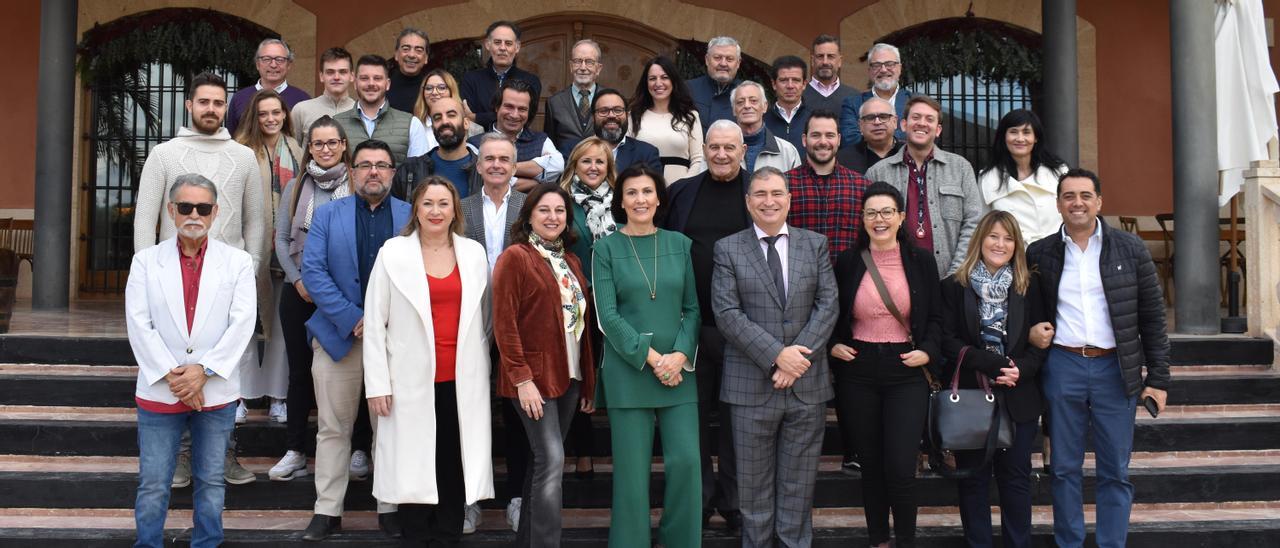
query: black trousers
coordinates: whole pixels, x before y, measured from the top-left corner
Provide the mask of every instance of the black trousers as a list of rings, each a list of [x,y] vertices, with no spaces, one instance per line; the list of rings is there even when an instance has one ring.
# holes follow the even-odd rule
[[[316,407],[314,388],[311,370],[313,352],[307,337],[305,323],[316,310],[316,306],[302,299],[293,284],[284,283],[279,305],[281,332],[286,349],[286,356],[289,369],[289,382],[286,402],[287,406],[286,449],[308,454],[308,448],[314,446],[314,435],[308,436],[310,412]]]
[[[870,544],[875,545],[890,540],[889,513],[893,515],[893,532],[899,546],[910,546],[914,543],[918,502],[914,498],[916,459],[927,414],[928,386],[922,371],[902,365],[899,355],[912,349],[907,343],[855,343],[857,355],[854,361],[840,366],[849,368],[836,381],[837,400],[845,416],[853,419],[840,424],[846,439],[853,439],[862,468],[862,490]]]
[[[719,399],[724,351],[726,341],[716,326],[701,326],[695,373],[697,382],[703,511],[704,515],[709,515],[714,508],[724,517],[739,511],[736,466],[729,405]],[[718,457],[718,470],[712,466],[711,459],[713,443]],[[709,428],[714,416],[720,427],[713,437]]]
[[[438,547],[455,546],[461,540],[464,516],[465,492],[461,454],[455,381],[435,383],[436,453],[435,479],[440,502],[434,505],[420,504],[401,504],[397,507],[403,532],[402,545],[406,547]]]
[[[1001,545],[1008,548],[1030,548],[1032,544],[1032,500],[1030,486],[1032,445],[1037,431],[1037,420],[1015,423],[1014,447],[997,450],[991,462],[987,463],[974,477],[958,480],[960,513],[967,543],[974,548],[988,548],[994,546],[989,493],[993,472],[998,487],[1002,530]],[[975,468],[982,463],[986,451],[956,451],[955,456],[957,467],[963,469]]]
[[[507,472],[505,487],[508,500],[521,497],[531,460],[531,449],[522,423],[513,406],[507,403],[506,398],[494,397],[491,403],[496,406],[502,417],[503,430],[501,434],[504,448],[503,453],[506,460]],[[491,346],[491,359],[493,380],[496,384],[496,376],[501,374],[498,367],[501,359],[496,346]],[[492,391],[496,393],[496,388]]]
[[[567,454],[578,457],[589,457],[594,456],[595,440],[595,434],[590,415],[579,410],[574,412],[566,443]],[[596,368],[603,353],[603,336],[599,329],[597,324],[593,323],[588,327],[588,332],[592,338],[592,347],[595,351],[597,358]],[[594,398],[594,394],[580,394],[579,398]]]

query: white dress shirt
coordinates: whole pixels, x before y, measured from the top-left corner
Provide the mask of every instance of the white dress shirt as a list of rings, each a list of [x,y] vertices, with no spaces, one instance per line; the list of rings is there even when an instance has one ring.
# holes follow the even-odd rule
[[[481,194],[483,218],[485,234],[485,244],[490,273],[493,272],[497,260],[505,246],[507,207],[512,188],[508,187],[499,204],[495,204],[487,193],[482,190]]]
[[[546,138],[543,142],[541,154],[536,158],[532,159],[543,171],[537,178],[540,182],[551,183],[557,182],[564,169],[565,163],[564,157],[556,148],[550,138]]]
[[[779,237],[774,246],[778,253],[782,268],[784,286],[784,290],[789,293],[789,277],[788,248],[789,238],[788,225],[784,224],[778,232]],[[752,227],[758,240],[762,252],[767,260],[769,244],[763,238],[770,236],[758,226],[753,223]]]
[[[1005,185],[1001,189],[1000,170],[992,169],[982,174],[979,183],[983,198],[988,207],[994,210],[1006,211],[1012,214],[1018,222],[1026,245],[1053,235],[1061,228],[1062,219],[1056,205],[1056,197],[1059,175],[1064,172],[1065,167],[1054,170],[1042,165],[1026,179],[1019,181],[1013,176],[1006,177]]]
[[[1065,244],[1064,263],[1058,290],[1054,344],[1073,347],[1092,346],[1102,348],[1115,348],[1116,343],[1100,273],[1100,258],[1102,243],[1102,233],[1101,222],[1097,222],[1093,235],[1089,238],[1086,249],[1080,249],[1063,228],[1059,233]]]
[[[409,132],[409,142],[406,157],[411,158],[422,155],[438,145],[433,133],[427,131],[421,120],[416,117],[411,117]],[[367,136],[371,137],[376,128],[377,119],[366,116],[362,108],[357,108],[359,118],[364,126]],[[389,108],[389,103],[384,100],[383,104],[378,108],[378,114]]]

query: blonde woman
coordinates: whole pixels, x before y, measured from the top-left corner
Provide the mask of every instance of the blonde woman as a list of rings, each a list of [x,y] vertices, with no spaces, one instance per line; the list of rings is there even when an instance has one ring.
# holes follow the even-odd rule
[[[458,99],[463,106],[464,116],[467,123],[466,139],[485,132],[484,128],[475,122],[475,115],[470,109],[465,100],[461,98],[456,80],[449,72],[441,68],[436,68],[427,73],[427,77],[423,79],[413,111],[413,115],[423,122],[428,131],[432,128],[429,106],[441,98],[448,97]]]

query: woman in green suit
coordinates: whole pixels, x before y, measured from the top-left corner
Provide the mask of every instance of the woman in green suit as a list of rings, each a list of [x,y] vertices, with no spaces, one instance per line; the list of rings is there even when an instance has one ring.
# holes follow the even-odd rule
[[[660,174],[644,166],[632,166],[619,175],[611,206],[612,215],[621,229],[595,242],[592,273],[597,313],[606,342],[597,387],[597,406],[607,407],[612,433],[614,479],[609,542],[610,548],[650,548],[649,485],[655,422],[659,427],[662,439],[665,482],[664,507],[659,529],[659,542],[668,548],[694,548],[701,545],[701,491],[696,380],[693,373],[700,318],[690,254],[691,241],[685,235],[656,228],[655,219],[664,208],[667,187]]]

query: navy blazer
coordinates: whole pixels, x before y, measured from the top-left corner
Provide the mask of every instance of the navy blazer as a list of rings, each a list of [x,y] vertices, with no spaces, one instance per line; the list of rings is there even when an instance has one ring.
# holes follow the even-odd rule
[[[304,248],[301,269],[303,282],[317,309],[306,324],[309,337],[317,340],[328,355],[336,362],[346,356],[354,342],[353,329],[363,317],[364,296],[361,291],[356,234],[355,195],[324,204],[315,210]],[[410,204],[388,195],[395,235],[405,226],[410,216]]]
[[[708,76],[704,75],[687,81],[686,84],[698,111],[704,134],[715,121],[724,119],[734,121],[735,119],[730,101],[731,91],[742,81],[736,78],[721,90],[719,84]]]
[[[862,103],[872,97],[873,91],[869,90],[860,94],[849,96],[843,101],[839,124],[841,136],[841,146],[848,146],[862,141],[862,135],[858,124],[859,112]],[[903,120],[907,101],[913,95],[904,88],[900,87],[894,101],[894,105],[898,123],[894,129],[895,138],[899,141],[906,141],[906,135],[901,128],[901,121]]]
[[[637,163],[644,164],[657,173],[662,174],[663,170],[658,149],[654,146],[644,141],[631,137],[627,137],[615,148],[615,174],[619,174],[627,168]],[[560,151],[566,162],[565,170],[570,171],[574,167],[567,165],[573,150],[582,141],[580,139],[569,142]]]

